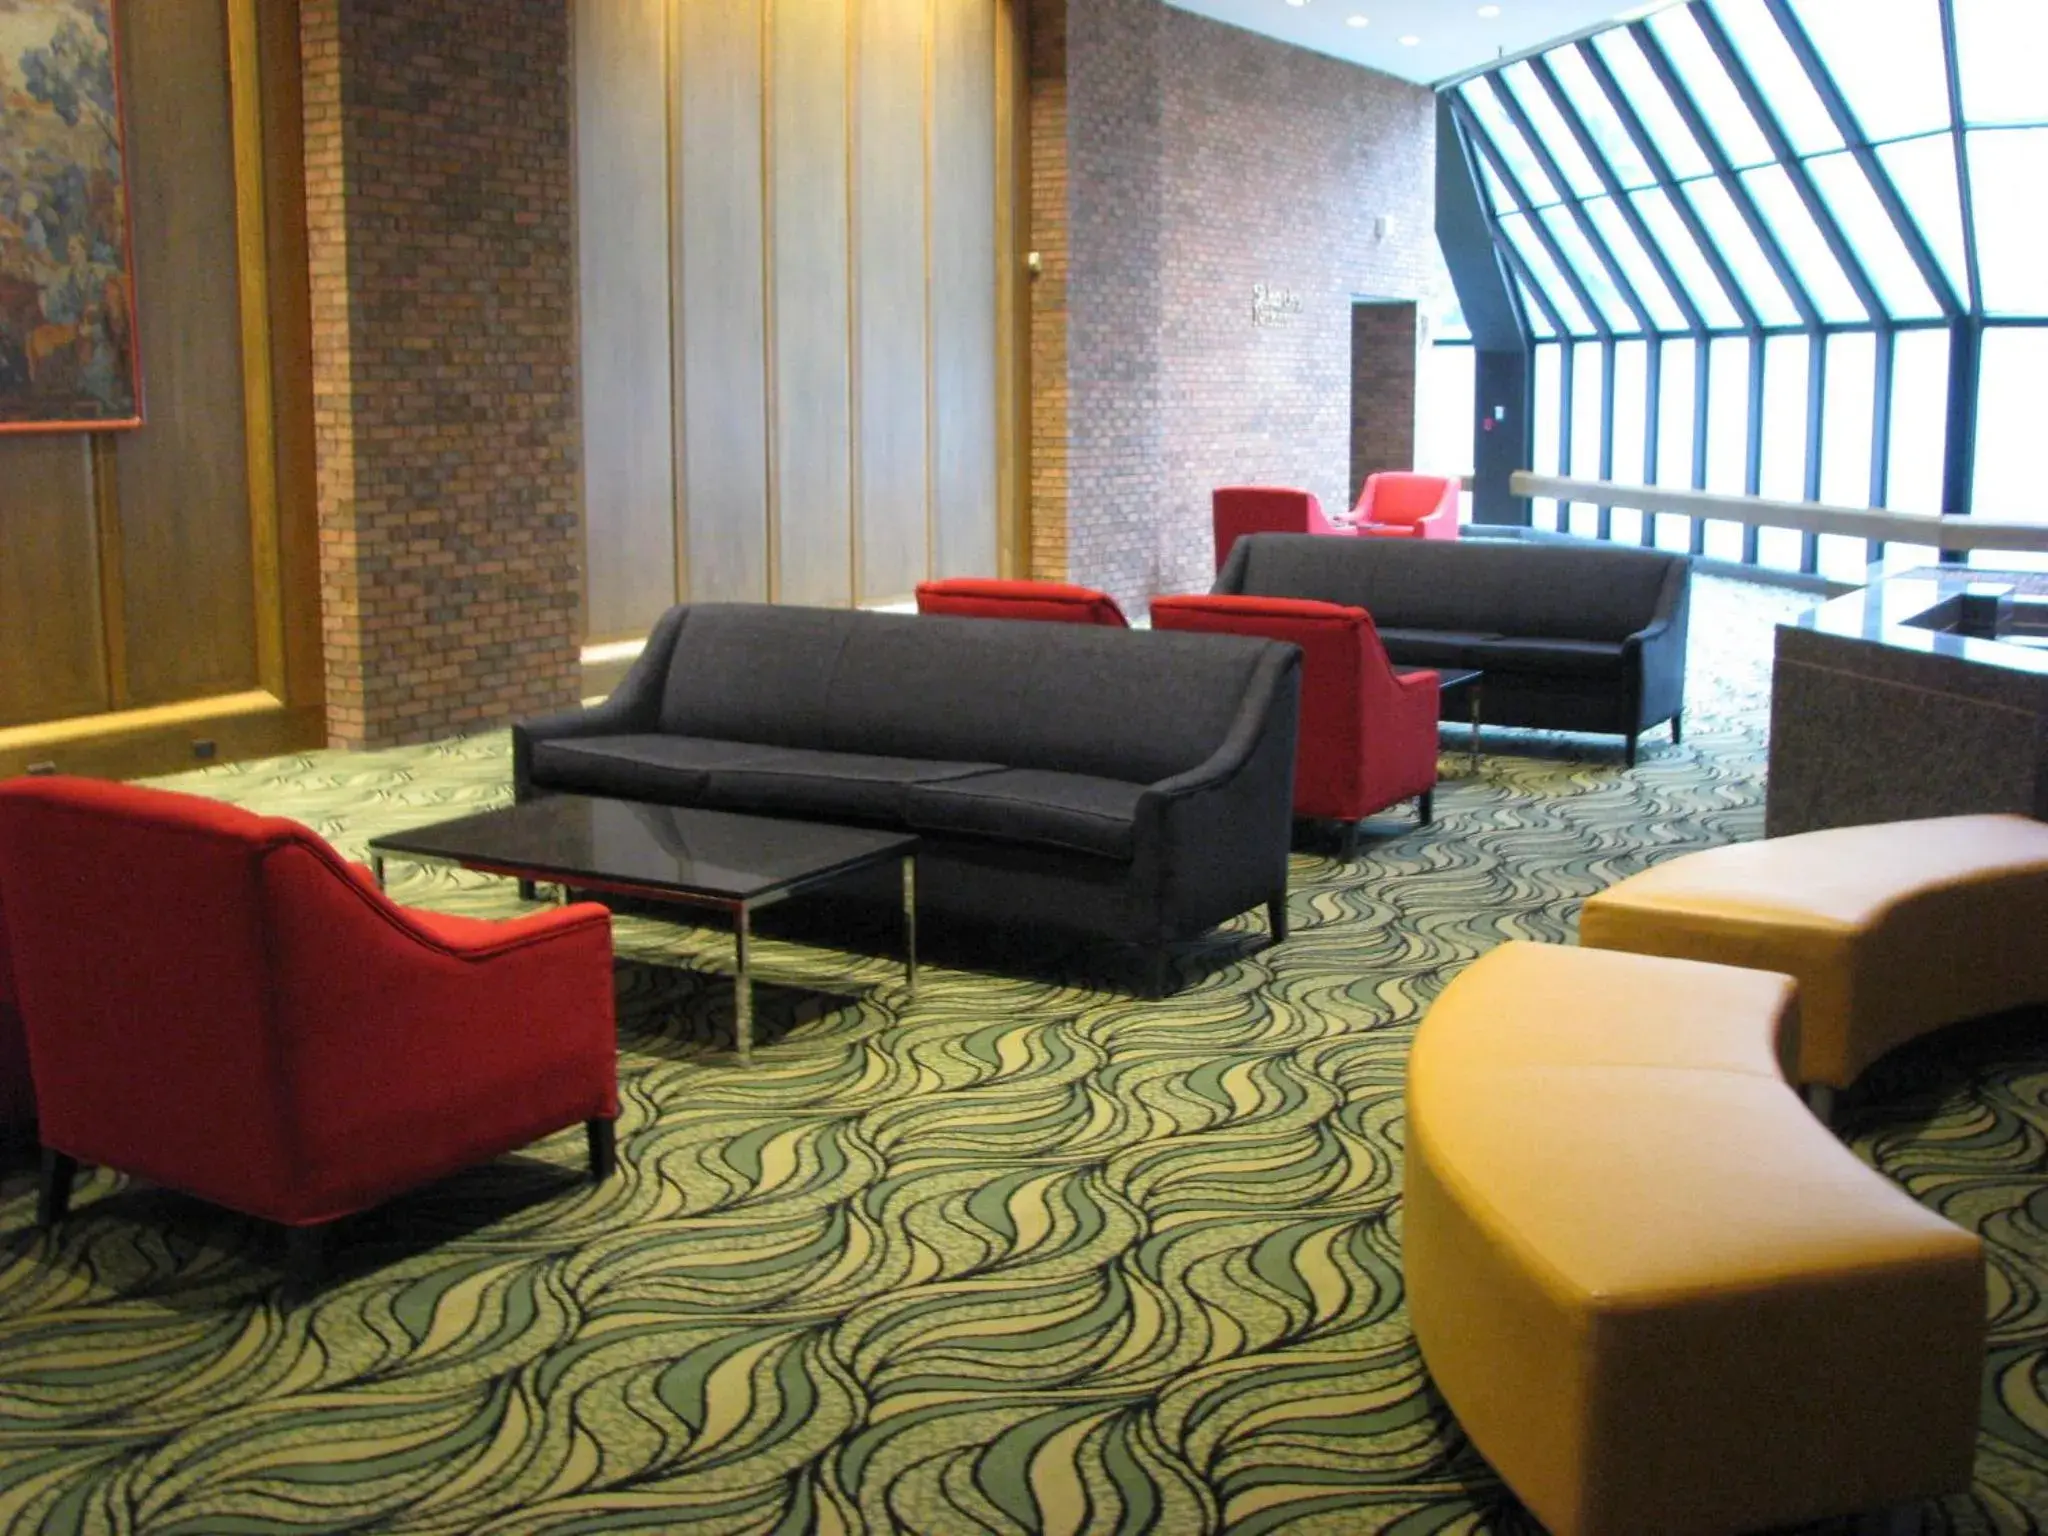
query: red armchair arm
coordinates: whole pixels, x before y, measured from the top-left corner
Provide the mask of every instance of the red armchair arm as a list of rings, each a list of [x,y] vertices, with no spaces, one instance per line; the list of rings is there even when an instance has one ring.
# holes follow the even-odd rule
[[[265,860],[263,878],[271,914],[272,1039],[287,1134],[300,1167],[288,1210],[258,1212],[291,1223],[319,1222],[517,1147],[570,1124],[617,1114],[616,1051],[609,913],[601,905],[579,904],[501,923],[409,911],[391,902],[311,838],[282,845]]]

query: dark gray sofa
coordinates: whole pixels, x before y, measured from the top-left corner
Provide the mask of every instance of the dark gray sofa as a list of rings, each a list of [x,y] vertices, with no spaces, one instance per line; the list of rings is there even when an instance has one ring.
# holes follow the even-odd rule
[[[1538,543],[1511,539],[1416,540],[1261,534],[1239,539],[1212,590],[1316,600],[1362,607],[1371,614],[1390,659],[1398,665],[1481,669],[1486,723],[1621,734],[1632,767],[1638,732],[1668,720],[1675,743],[1681,735],[1690,573],[1688,557],[1653,550]]]
[[[978,922],[1068,927],[1149,948],[1154,989],[1165,986],[1164,946],[1265,903],[1275,939],[1283,938],[1300,661],[1295,647],[1247,638],[746,604],[711,604],[671,608],[621,685],[601,705],[527,721],[513,727],[517,798],[567,791],[919,832],[919,910]]]

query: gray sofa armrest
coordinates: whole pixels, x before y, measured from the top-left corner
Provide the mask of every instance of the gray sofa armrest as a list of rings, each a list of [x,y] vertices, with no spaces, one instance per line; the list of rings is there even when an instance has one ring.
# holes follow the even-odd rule
[[[676,642],[687,615],[687,606],[676,606],[666,612],[651,631],[647,643],[618,686],[603,702],[593,707],[568,709],[513,724],[513,759],[515,799],[522,802],[538,793],[532,781],[533,748],[538,742],[567,738],[651,733],[657,729],[660,707]]]
[[[1300,651],[1281,642],[1257,642],[1265,649],[1229,733],[1209,759],[1194,768],[1146,787],[1137,805],[1135,883],[1153,892],[1162,930],[1149,938],[1159,941],[1206,928],[1252,906],[1285,897],[1292,824],[1293,782],[1299,702]]]
[[[1647,625],[1624,639],[1624,650],[1637,690],[1632,728],[1640,728],[1672,717],[1682,710],[1689,616],[1690,560],[1677,557],[1660,588],[1657,605]]]

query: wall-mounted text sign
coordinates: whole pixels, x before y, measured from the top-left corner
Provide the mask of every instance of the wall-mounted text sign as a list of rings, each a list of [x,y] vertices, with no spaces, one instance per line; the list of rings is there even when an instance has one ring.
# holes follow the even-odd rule
[[[1302,298],[1293,290],[1263,283],[1253,284],[1252,315],[1255,326],[1284,325],[1303,310]]]

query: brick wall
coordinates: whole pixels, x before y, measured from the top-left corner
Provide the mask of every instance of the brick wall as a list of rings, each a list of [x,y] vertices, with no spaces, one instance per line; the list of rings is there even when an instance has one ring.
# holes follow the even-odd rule
[[[1351,359],[1350,487],[1354,498],[1369,473],[1384,469],[1415,468],[1419,355],[1418,308],[1413,302],[1353,305]]]
[[[1347,506],[1351,495],[1352,299],[1422,297],[1433,279],[1434,96],[1428,90],[1147,0],[1067,0],[1064,121],[1070,279],[1054,312],[1044,278],[1033,288],[1034,400],[1047,391],[1046,372],[1063,373],[1069,390],[1064,486],[1034,487],[1034,545],[1052,541],[1037,525],[1058,519],[1071,579],[1103,587],[1139,610],[1154,592],[1205,589],[1213,573],[1207,495],[1221,483],[1282,483],[1310,488],[1330,507]],[[1273,326],[1253,324],[1253,285],[1262,283],[1299,297],[1301,309]],[[1031,99],[1034,149],[1050,129],[1038,112],[1055,98],[1034,38]],[[1040,223],[1042,161],[1033,157],[1034,243],[1046,250]],[[1034,414],[1034,462],[1051,450],[1048,421]]]
[[[347,747],[411,742],[494,726],[577,698],[580,568],[568,6],[559,0],[304,0],[302,20],[323,619],[330,740]]]

